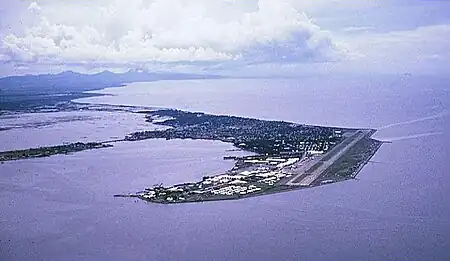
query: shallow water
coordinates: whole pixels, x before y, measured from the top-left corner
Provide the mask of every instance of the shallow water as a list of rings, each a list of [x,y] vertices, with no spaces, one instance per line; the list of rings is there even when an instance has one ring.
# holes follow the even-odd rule
[[[124,112],[81,111],[73,111],[71,112],[28,113],[9,116],[0,116],[0,126],[9,130],[0,131],[1,138],[0,149],[2,151],[17,149],[24,149],[34,147],[58,145],[64,143],[96,141],[104,141],[114,139],[123,138],[128,134],[135,131],[149,130],[156,127],[145,121],[144,115],[140,114],[132,114]]]
[[[102,91],[118,95],[82,99],[86,102],[171,107],[222,114],[230,114],[270,119],[280,119],[312,124],[360,127],[386,127],[375,134],[377,138],[394,141],[383,146],[355,180],[316,188],[236,201],[171,205],[158,205],[127,199],[112,198],[112,194],[132,192],[160,182],[167,184],[195,180],[207,173],[218,173],[232,167],[232,162],[222,160],[222,156],[230,154],[231,145],[206,141],[170,141],[156,140],[117,144],[115,148],[87,151],[65,156],[10,162],[0,165],[0,247],[1,260],[281,260],[450,260],[450,203],[447,199],[450,188],[449,166],[450,144],[449,89],[442,80],[426,78],[336,78],[321,79],[225,80],[143,83]],[[25,136],[28,129],[22,129]]]

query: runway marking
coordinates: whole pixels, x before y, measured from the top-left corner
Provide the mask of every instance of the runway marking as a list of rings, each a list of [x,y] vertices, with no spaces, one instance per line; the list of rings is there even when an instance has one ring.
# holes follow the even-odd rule
[[[309,186],[326,170],[337,160],[359,141],[370,133],[370,130],[363,131],[358,131],[353,134],[349,137],[343,141],[330,151],[323,156],[309,162],[305,165],[300,167],[300,172],[288,182],[285,184],[292,186]],[[342,148],[340,147],[345,146]]]

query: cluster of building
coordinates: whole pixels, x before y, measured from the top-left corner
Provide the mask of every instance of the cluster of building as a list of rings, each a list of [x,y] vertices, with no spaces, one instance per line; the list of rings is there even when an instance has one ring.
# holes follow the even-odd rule
[[[243,186],[238,186],[233,185],[224,187],[221,188],[216,190],[212,190],[211,193],[215,195],[225,195],[229,196],[237,194],[242,195],[244,195],[262,190],[262,188],[255,186],[257,185]]]
[[[210,177],[204,177],[202,181],[192,183],[177,185],[168,188],[160,187],[148,190],[139,194],[143,199],[169,202],[172,201],[186,201],[194,198],[226,197],[235,196],[242,196],[263,191],[268,189],[273,186],[282,179],[291,177],[293,175],[286,171],[287,167],[299,161],[301,158],[289,158],[267,157],[256,158],[250,156],[239,160],[247,165],[246,169],[239,168],[229,173]]]
[[[126,136],[125,140],[130,141],[161,138],[166,139],[192,139],[215,140],[232,143],[238,148],[256,153],[260,155],[291,155],[295,153],[302,153],[308,151],[325,151],[341,140],[343,129],[303,125],[280,121],[269,121],[231,116],[217,115],[210,115],[202,113],[194,113],[175,110],[160,110],[147,113],[146,117],[148,121],[168,128],[158,130],[138,132],[132,133]]]

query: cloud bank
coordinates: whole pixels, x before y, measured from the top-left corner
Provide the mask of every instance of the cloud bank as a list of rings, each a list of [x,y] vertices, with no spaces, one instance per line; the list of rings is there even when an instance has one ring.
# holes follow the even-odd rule
[[[309,1],[297,0],[129,0],[66,1],[45,0],[31,3],[26,11],[31,23],[24,25],[23,32],[11,32],[1,37],[2,57],[8,56],[11,61],[25,63],[122,64],[140,65],[150,63],[178,63],[238,61],[252,63],[279,62],[304,62],[334,59],[336,51],[331,35],[314,24],[301,8]]]
[[[366,67],[369,70],[388,72],[397,71],[411,72],[442,73],[449,71],[450,49],[450,38],[445,36],[450,35],[450,24],[442,24],[419,27],[411,30],[397,31],[379,34],[380,33],[353,35],[346,39],[355,56],[352,67],[360,70]],[[349,69],[350,65],[346,64]]]

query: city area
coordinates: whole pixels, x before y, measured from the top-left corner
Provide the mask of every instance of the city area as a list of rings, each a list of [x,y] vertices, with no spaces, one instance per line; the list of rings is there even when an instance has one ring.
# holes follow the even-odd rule
[[[68,154],[87,150],[113,147],[114,142],[131,142],[149,139],[182,139],[215,140],[233,144],[238,150],[251,152],[252,155],[241,157],[225,157],[224,160],[234,160],[234,168],[220,175],[202,177],[202,181],[173,185],[166,187],[160,184],[137,193],[114,195],[118,197],[134,197],[156,203],[179,203],[205,201],[237,199],[297,189],[303,189],[353,179],[381,146],[382,142],[370,138],[375,131],[371,129],[355,129],[306,125],[282,121],[270,121],[231,116],[209,114],[168,109],[161,110],[143,110],[134,112],[144,115],[146,121],[159,127],[150,131],[135,132],[127,135],[123,138],[109,141],[84,143],[80,142],[54,146],[0,152],[0,162],[52,156],[59,154]]]
[[[232,169],[220,175],[203,177],[202,181],[174,185],[167,187],[160,184],[135,194],[114,195],[118,197],[135,197],[155,203],[180,203],[237,199],[317,186],[353,179],[383,143],[370,138],[375,131],[370,129],[350,129],[304,125],[280,121],[268,121],[229,116],[220,116],[174,110],[160,110],[140,112],[146,114],[147,121],[156,124],[167,127],[164,129],[132,133],[124,139],[130,141],[149,139],[195,139],[216,140],[231,143],[236,147],[257,154],[243,157],[225,157],[226,160],[234,160],[235,164]]]

